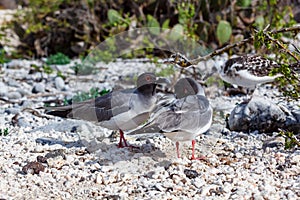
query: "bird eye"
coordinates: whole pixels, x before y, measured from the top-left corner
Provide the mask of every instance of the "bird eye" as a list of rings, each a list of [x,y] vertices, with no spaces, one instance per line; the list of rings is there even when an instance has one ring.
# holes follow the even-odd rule
[[[146,81],[149,82],[150,82],[151,78],[150,76],[146,76]]]

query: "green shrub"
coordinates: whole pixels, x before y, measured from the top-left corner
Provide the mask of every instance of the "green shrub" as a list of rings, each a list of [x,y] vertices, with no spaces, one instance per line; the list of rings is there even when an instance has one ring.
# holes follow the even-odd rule
[[[47,59],[46,63],[49,65],[51,65],[55,64],[60,65],[69,64],[70,62],[70,58],[64,54],[59,52],[56,54],[52,55],[48,58]]]
[[[10,129],[6,128],[1,129],[0,127],[0,136],[7,136],[9,134],[9,130]]]
[[[100,91],[99,92],[99,88],[94,88],[94,87],[89,90],[91,91],[85,92],[81,92],[76,94],[72,99],[73,102],[78,102],[87,101],[85,100],[96,98],[96,97],[104,95],[110,92],[110,90],[104,89]]]

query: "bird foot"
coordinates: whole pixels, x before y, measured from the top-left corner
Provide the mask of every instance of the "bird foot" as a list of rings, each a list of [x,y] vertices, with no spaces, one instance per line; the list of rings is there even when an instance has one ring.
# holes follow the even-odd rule
[[[131,150],[135,149],[139,149],[141,148],[137,146],[129,145],[127,144],[126,140],[123,141],[124,143],[123,145],[122,141],[120,141],[117,146],[119,147],[117,148],[123,148],[127,147],[131,149]]]
[[[119,147],[117,148],[121,148],[128,147],[127,143],[125,141],[124,146],[122,142],[119,142],[117,146]]]
[[[191,158],[189,159],[191,160],[202,160],[206,161],[207,159],[207,157],[205,156],[195,157],[193,154]]]

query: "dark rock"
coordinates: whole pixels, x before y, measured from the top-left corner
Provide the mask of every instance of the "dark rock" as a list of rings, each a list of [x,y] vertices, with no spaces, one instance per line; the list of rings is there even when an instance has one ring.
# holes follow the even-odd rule
[[[285,112],[277,105],[270,101],[265,99],[256,97],[251,99],[251,101],[245,104],[240,104],[235,107],[231,113],[228,121],[229,129],[232,131],[243,131],[245,132],[257,130],[261,132],[271,132],[276,131],[280,128],[285,127],[286,116]]]
[[[44,171],[45,170],[45,166],[38,162],[34,161],[35,162],[30,162],[27,164],[22,168],[22,172],[24,172],[26,174],[39,174],[40,171]]]
[[[37,161],[41,163],[47,163],[47,158],[43,156],[37,156]]]
[[[104,200],[118,200],[122,198],[118,195],[107,195],[109,196],[105,196],[101,199]]]
[[[54,158],[60,156],[65,159],[65,155],[63,150],[61,149],[59,149],[57,150],[52,151],[54,152],[50,152],[45,155],[45,158],[48,158],[46,159],[50,158]]]
[[[284,147],[285,141],[286,140],[282,137],[273,137],[275,138],[271,138],[264,141],[263,144],[262,148],[265,150],[267,147],[272,148],[279,148]]]
[[[184,173],[189,179],[192,179],[198,177],[199,175],[197,171],[188,169],[186,169],[185,168]]]
[[[286,129],[292,131],[296,134],[300,134],[300,110],[299,108],[294,110],[293,109],[292,114],[295,119],[296,120],[291,122],[293,123],[286,123]]]

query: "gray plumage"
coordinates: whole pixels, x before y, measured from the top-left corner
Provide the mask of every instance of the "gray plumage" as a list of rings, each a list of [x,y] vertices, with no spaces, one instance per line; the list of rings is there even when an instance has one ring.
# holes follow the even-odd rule
[[[138,77],[137,84],[137,88],[114,91],[102,96],[89,100],[83,102],[75,103],[73,105],[58,107],[47,107],[47,114],[68,118],[80,119],[93,122],[97,122],[100,126],[113,130],[120,130],[121,136],[124,131],[133,129],[137,127],[148,119],[149,115],[155,104],[156,100],[156,91],[155,91],[158,80],[153,73],[143,73]]]
[[[204,91],[202,87],[191,78],[185,78],[178,81],[175,86],[175,95],[168,97],[169,100],[160,105],[159,102],[151,115],[149,122],[141,128],[132,132],[128,134],[130,135],[148,133],[152,133],[159,132],[165,134],[167,137],[176,142],[179,141],[187,141],[195,139],[195,137],[202,133],[206,132],[209,128],[211,124],[212,120],[212,109],[207,98],[203,95]]]

